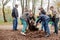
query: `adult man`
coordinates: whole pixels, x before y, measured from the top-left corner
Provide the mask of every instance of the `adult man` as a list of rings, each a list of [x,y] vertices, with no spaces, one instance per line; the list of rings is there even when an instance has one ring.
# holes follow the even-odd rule
[[[18,9],[17,11],[18,5],[16,4],[12,11],[12,15],[13,21],[13,30],[17,30],[18,18]]]

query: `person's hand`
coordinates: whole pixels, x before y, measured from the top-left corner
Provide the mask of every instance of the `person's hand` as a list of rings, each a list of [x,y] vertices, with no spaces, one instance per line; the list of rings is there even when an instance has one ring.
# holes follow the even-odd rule
[[[36,23],[36,27],[38,24],[39,23]]]
[[[36,23],[36,25],[39,25],[39,23]]]

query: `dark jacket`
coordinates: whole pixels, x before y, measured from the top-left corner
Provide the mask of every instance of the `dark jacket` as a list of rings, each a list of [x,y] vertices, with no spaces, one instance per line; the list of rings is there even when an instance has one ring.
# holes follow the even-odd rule
[[[50,18],[48,17],[50,16],[44,15],[46,14],[41,14],[38,19],[36,23],[38,23],[40,21],[45,21]]]
[[[18,12],[17,8],[14,7],[12,11],[12,17],[17,18],[18,16]]]

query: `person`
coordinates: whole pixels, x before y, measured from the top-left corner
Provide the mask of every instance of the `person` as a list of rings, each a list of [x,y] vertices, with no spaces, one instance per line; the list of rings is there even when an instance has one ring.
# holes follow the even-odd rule
[[[39,9],[39,11],[40,9],[42,13],[40,15],[37,21],[36,22],[36,26],[40,20],[42,23],[42,25],[44,28],[45,33],[48,33],[44,36],[48,37],[50,35],[50,31],[48,25],[50,19],[49,16],[48,16],[42,11],[45,11],[41,9],[43,8]]]
[[[27,28],[31,31],[38,31],[38,29],[35,24],[35,18],[33,13],[31,12],[33,11],[30,11],[28,21],[29,27]]]
[[[41,13],[47,14],[46,13],[45,11],[42,7],[38,9],[40,10],[39,15],[39,17]],[[42,23],[41,31],[43,31],[44,25],[43,27],[43,22],[40,21],[40,23]]]
[[[12,15],[13,21],[13,30],[17,30],[18,20],[18,9],[17,11],[18,5],[16,3],[15,6],[12,11]]]
[[[53,6],[51,6],[50,9],[52,12],[52,20],[54,27],[54,33],[58,34],[58,25],[59,17],[59,13],[55,10]]]
[[[24,13],[22,15],[20,19],[23,25],[23,27],[21,33],[21,34],[25,36],[26,34],[25,33],[28,26],[27,21],[28,21],[27,17],[28,19],[29,13],[27,8],[25,8]]]

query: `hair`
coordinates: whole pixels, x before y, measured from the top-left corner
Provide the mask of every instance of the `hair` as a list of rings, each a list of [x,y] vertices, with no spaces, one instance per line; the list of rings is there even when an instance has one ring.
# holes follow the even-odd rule
[[[19,5],[15,4],[15,8],[16,7]]]
[[[52,5],[50,8],[54,8]]]
[[[45,10],[40,11],[43,13],[41,14],[46,14]]]
[[[43,7],[40,7],[39,10],[43,9]]]

